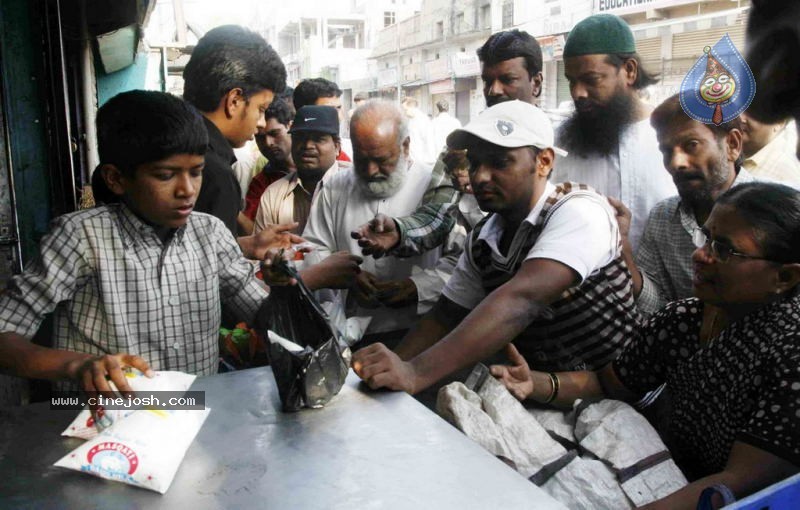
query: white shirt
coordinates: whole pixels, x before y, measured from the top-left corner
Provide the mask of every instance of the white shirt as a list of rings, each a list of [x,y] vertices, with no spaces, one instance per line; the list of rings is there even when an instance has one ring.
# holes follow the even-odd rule
[[[446,146],[446,137],[453,131],[462,127],[462,126],[459,120],[449,114],[449,112],[441,112],[432,120],[433,138],[433,147],[438,149]]]
[[[339,171],[321,184],[313,200],[309,219],[302,236],[315,246],[315,250],[307,254],[304,265],[312,265],[323,260],[333,252],[344,250],[361,256],[361,250],[356,240],[351,238],[351,231],[369,221],[379,212],[392,217],[405,216],[413,212],[421,200],[430,180],[431,167],[414,163],[409,169],[402,186],[393,196],[383,199],[368,198],[361,190],[357,182],[358,178],[352,169]],[[421,255],[407,258],[385,257],[380,258],[364,257],[360,268],[376,275],[381,281],[410,279],[416,284],[419,297],[418,304],[401,308],[385,308],[367,309],[356,306],[355,310],[349,311],[348,316],[369,316],[373,318],[366,333],[394,331],[408,328],[415,324],[419,315],[427,312],[438,299],[444,284],[451,274],[465,237],[461,234],[460,239],[453,237],[447,246],[428,251]]]
[[[244,199],[253,176],[259,172],[262,168],[257,166],[260,161],[261,154],[255,141],[251,139],[247,141],[243,147],[233,149],[236,160],[231,166],[241,189],[242,199]]]
[[[664,167],[662,155],[659,150],[655,130],[650,126],[649,118],[630,125],[622,134],[618,153],[606,157],[594,156],[584,158],[571,154],[563,158],[556,158],[554,172],[550,179],[554,182],[572,181],[588,185],[603,195],[619,199],[631,210],[632,216],[629,238],[635,253],[650,211],[660,201],[677,194],[672,178]]]
[[[758,177],[772,179],[797,187],[800,183],[800,163],[796,156],[796,130],[794,123],[790,123],[765,146],[752,156],[745,159],[742,166],[752,174]]]
[[[614,211],[602,195],[593,194],[571,198],[554,211],[525,259],[551,259],[570,267],[579,275],[581,281],[613,261],[619,254],[620,235]],[[443,295],[460,306],[472,310],[486,295],[481,279],[479,268],[473,266],[463,253],[451,277],[443,291]],[[498,245],[505,229],[503,218],[496,214],[489,219],[480,232],[479,239],[485,240],[496,260],[505,261],[506,257],[500,252]],[[524,221],[534,224],[547,199],[555,190],[555,184],[548,182],[544,192]]]

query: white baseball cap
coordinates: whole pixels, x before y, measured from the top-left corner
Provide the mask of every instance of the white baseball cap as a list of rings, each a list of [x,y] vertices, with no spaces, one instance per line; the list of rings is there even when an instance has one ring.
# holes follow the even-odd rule
[[[561,156],[566,156],[567,152],[554,146],[554,134],[551,122],[541,109],[529,103],[518,100],[513,100],[497,104],[483,111],[476,119],[460,129],[453,131],[447,138],[447,144],[449,148],[458,150],[469,149],[470,134],[496,145],[511,148],[533,146],[541,149],[552,148],[555,153]]]

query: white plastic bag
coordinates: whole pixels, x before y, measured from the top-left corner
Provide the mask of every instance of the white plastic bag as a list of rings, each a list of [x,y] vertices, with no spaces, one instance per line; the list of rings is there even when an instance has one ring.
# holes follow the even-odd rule
[[[99,477],[149,489],[163,494],[167,491],[188,448],[207,417],[210,410],[174,410],[170,411],[142,409],[135,411],[74,450],[53,465],[87,473]]]

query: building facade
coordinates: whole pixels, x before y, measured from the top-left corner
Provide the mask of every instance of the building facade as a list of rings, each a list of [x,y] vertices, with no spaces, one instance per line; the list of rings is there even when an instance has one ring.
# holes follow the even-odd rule
[[[475,52],[493,32],[517,27],[536,37],[542,47],[544,83],[540,104],[545,110],[562,111],[570,109],[571,101],[568,82],[564,76],[563,47],[569,31],[582,19],[596,13],[609,13],[621,16],[631,26],[644,67],[662,77],[660,82],[642,93],[653,106],[678,90],[683,77],[708,45],[713,45],[727,32],[740,51],[744,50],[745,25],[750,1],[723,0],[423,0],[419,14],[379,31],[371,56],[375,63],[377,77],[373,94],[393,99],[405,96],[415,96],[424,112],[435,116],[434,103],[442,97],[456,107],[454,113],[464,124],[485,108],[480,77],[480,65]]]

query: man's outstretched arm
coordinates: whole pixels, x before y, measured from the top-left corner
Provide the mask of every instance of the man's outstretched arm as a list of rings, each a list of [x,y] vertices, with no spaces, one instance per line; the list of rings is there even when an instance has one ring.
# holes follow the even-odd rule
[[[355,372],[373,388],[383,387],[415,393],[421,391],[448,374],[479,361],[498,351],[522,332],[532,321],[548,312],[548,305],[560,297],[564,291],[576,283],[578,275],[568,266],[550,259],[533,259],[525,262],[513,278],[487,296],[457,327],[428,349],[405,362],[398,355],[387,351],[380,343],[361,350],[360,364],[354,363]],[[398,347],[398,351],[406,357],[409,353]]]

